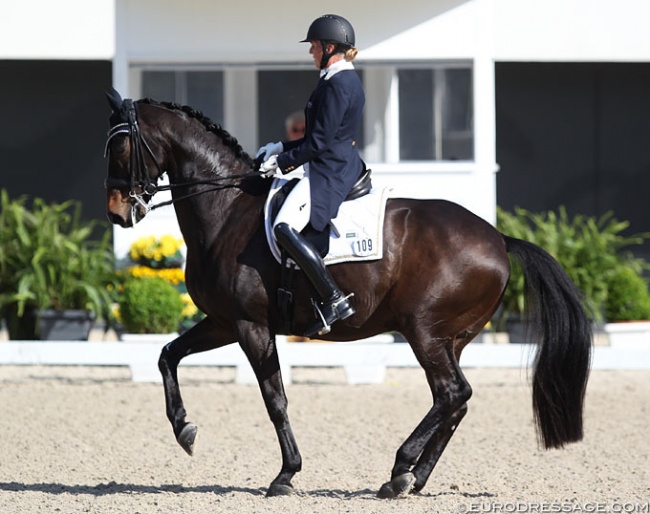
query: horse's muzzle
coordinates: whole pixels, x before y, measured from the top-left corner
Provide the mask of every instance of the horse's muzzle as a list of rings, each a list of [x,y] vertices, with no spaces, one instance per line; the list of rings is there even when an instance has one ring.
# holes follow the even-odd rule
[[[128,228],[132,226],[131,216],[126,218],[126,219],[119,214],[114,213],[107,210],[107,217],[110,223],[120,226],[124,228]]]
[[[132,227],[142,219],[146,214],[146,209],[133,198],[124,195],[120,190],[112,189],[107,192],[107,217],[110,222],[125,228]]]

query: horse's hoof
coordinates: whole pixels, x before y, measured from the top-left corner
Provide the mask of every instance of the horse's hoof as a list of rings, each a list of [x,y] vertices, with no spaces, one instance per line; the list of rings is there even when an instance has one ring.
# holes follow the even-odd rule
[[[181,447],[185,450],[188,455],[193,456],[194,446],[196,436],[198,430],[197,426],[191,423],[187,423],[183,428],[177,438],[177,441]]]
[[[416,480],[415,476],[409,472],[396,477],[389,482],[383,484],[378,493],[377,496],[382,499],[391,499],[404,497],[412,491]]]
[[[271,484],[267,492],[266,496],[268,497],[285,496],[289,496],[295,494],[295,490],[291,485],[279,484]]]

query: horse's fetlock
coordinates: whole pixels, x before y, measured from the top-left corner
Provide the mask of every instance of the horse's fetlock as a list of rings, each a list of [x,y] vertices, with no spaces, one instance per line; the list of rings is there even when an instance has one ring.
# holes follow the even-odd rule
[[[461,407],[467,403],[470,399],[473,393],[473,391],[470,385],[465,382],[460,388],[458,392],[458,398],[461,403]]]
[[[410,471],[417,461],[417,455],[413,453],[402,447],[396,453],[395,465],[392,471],[392,478],[403,474]]]

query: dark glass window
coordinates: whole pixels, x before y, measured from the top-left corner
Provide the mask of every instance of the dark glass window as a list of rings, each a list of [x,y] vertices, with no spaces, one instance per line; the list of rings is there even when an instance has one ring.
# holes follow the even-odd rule
[[[161,101],[168,101],[190,106],[200,111],[214,121],[223,125],[224,117],[224,95],[223,72],[219,71],[160,71],[144,70],[142,76],[142,95]]]
[[[471,69],[466,68],[434,69],[398,69],[399,107],[399,137],[400,161],[421,160],[473,160],[473,121],[472,78]]]

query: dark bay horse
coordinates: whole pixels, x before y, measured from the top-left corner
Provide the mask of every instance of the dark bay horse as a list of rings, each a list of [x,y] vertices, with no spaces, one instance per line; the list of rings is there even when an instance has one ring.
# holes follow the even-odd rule
[[[388,199],[384,229],[384,258],[379,261],[331,265],[331,274],[343,290],[354,292],[355,315],[336,324],[325,338],[334,341],[355,340],[390,331],[400,332],[408,341],[427,378],[433,398],[432,407],[397,451],[390,479],[379,489],[379,497],[390,498],[421,490],[466,411],[472,391],[458,364],[463,348],[481,331],[498,307],[509,278],[509,252],[521,261],[528,288],[527,301],[538,345],[532,383],[534,415],[541,445],[552,449],[583,438],[583,402],[590,364],[591,326],[580,292],[549,253],[528,242],[508,237],[459,205],[441,200]],[[301,469],[301,457],[290,425],[275,341],[278,324],[276,295],[281,271],[266,242],[262,219],[263,205],[271,182],[256,175],[255,164],[231,135],[191,108],[146,99],[133,102],[112,91],[108,95],[112,111],[107,149],[109,158],[106,188],[109,220],[128,228],[145,216],[163,171],[169,175],[171,197],[187,248],[186,279],[189,294],[207,317],[162,349],[159,365],[164,385],[167,414],[178,442],[191,456],[198,427],[187,421],[177,376],[177,366],[183,357],[238,342],[252,365],[281,448],[282,468],[267,490],[269,496],[293,493],[292,477]],[[294,333],[299,334],[315,319],[310,300],[315,293],[300,272],[295,281]]]

